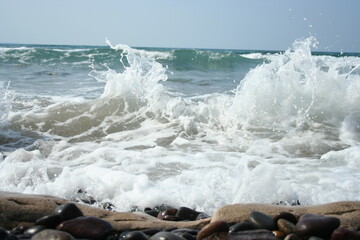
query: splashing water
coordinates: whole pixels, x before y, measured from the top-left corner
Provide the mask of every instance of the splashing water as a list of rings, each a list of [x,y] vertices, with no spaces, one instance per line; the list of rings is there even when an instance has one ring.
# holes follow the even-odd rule
[[[311,51],[317,43],[315,38],[294,42],[293,47],[282,53],[247,55],[243,53],[209,53],[205,51],[175,50],[164,52],[134,49],[124,45],[113,45],[108,42],[112,56],[116,53],[118,66],[113,62],[101,66],[93,56],[104,53],[99,50],[91,52],[91,77],[103,84],[102,91],[96,98],[90,99],[75,97],[56,97],[31,98],[34,106],[19,108],[10,112],[8,128],[19,135],[19,139],[33,139],[27,144],[7,149],[0,164],[1,190],[51,194],[70,199],[79,196],[79,189],[94,197],[100,202],[110,201],[120,210],[129,210],[131,206],[150,207],[164,203],[176,206],[185,205],[210,212],[224,204],[243,202],[273,203],[280,201],[290,202],[299,200],[303,204],[314,204],[340,200],[355,200],[360,192],[360,188],[357,183],[359,178],[360,103],[360,58],[356,56],[313,55]],[[233,91],[211,92],[194,95],[194,90],[203,91],[213,80],[204,83],[204,78],[226,75],[228,71],[247,64],[254,64]],[[170,90],[174,83],[181,85],[185,94]],[[217,84],[229,86],[224,76]],[[215,72],[213,63],[223,67]],[[188,62],[193,58],[195,71]],[[186,80],[193,74],[195,79]],[[15,102],[22,102],[18,97]]]

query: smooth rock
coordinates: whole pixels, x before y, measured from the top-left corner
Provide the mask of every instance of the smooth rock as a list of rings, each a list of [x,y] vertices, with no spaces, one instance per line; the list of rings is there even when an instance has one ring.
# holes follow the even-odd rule
[[[164,231],[157,233],[149,238],[149,240],[183,240],[185,239],[173,233],[169,232],[162,232]]]
[[[36,219],[35,225],[43,225],[47,227],[48,228],[54,228],[58,225],[64,220],[61,214],[54,214],[52,215],[48,215],[41,218],[37,220]]]
[[[205,238],[213,234],[217,233],[226,232],[226,234],[229,230],[229,228],[226,222],[220,221],[216,222],[212,222],[204,227],[200,230],[197,236],[197,240],[200,240]]]
[[[359,240],[360,238],[360,232],[358,231],[354,231],[349,229],[343,228],[338,228],[332,233],[331,240]]]
[[[284,219],[295,224],[297,223],[297,219],[294,214],[293,214],[289,212],[281,212],[279,213],[275,216],[273,220],[274,220],[275,224],[279,219]]]
[[[186,232],[180,232],[176,233],[173,233],[187,240],[196,240],[196,236],[194,235],[192,235]]]
[[[204,212],[200,212],[196,219],[197,220],[206,219],[211,217],[206,213]]]
[[[283,239],[286,237],[286,234],[283,232],[275,230],[276,231],[272,231],[272,232],[276,238]]]
[[[148,238],[148,236],[142,232],[140,231],[129,231],[131,232],[127,232],[122,239],[125,240],[147,240]]]
[[[164,211],[163,211],[158,214],[157,218],[161,220],[172,221],[180,221],[181,219],[177,217],[176,218],[176,214],[178,210],[176,209],[168,209]]]
[[[254,230],[254,226],[251,223],[247,222],[240,222],[242,223],[237,223],[233,225],[229,228],[229,233],[242,231],[253,230]]]
[[[73,236],[70,234],[66,232],[57,230],[50,229],[46,229],[32,236],[31,240],[74,240]]]
[[[82,212],[75,204],[71,203],[67,203],[57,207],[55,210],[55,214],[60,214],[63,218],[64,221],[73,219],[79,217],[84,216]]]
[[[308,240],[325,240],[322,238],[317,237],[313,236],[310,236],[312,237],[308,238]]]
[[[286,236],[284,240],[303,240],[303,239],[295,234],[290,234]]]
[[[180,207],[176,213],[175,216],[181,219],[186,220],[194,221],[200,213],[192,209],[185,207]]]
[[[178,233],[188,233],[192,235],[197,235],[199,232],[200,231],[196,229],[182,228],[178,228],[180,229],[175,229],[170,232],[177,234]]]
[[[34,226],[33,226],[25,230],[23,234],[27,236],[32,236],[37,233],[47,228],[45,227],[47,226],[40,225],[36,225]]]
[[[217,209],[214,213],[212,217],[211,221],[223,221],[231,223],[242,222],[248,218],[248,213],[253,210],[259,211],[264,213],[274,218],[279,212],[290,212],[296,216],[300,216],[309,213],[320,214],[326,216],[331,216],[339,218],[341,221],[341,226],[351,229],[356,229],[360,224],[360,201],[344,201],[342,202],[335,202],[326,204],[318,205],[313,205],[309,206],[305,205],[297,206],[284,206],[265,204],[239,204],[227,205]]]
[[[158,228],[151,228],[147,229],[141,230],[143,233],[149,236],[152,236],[159,232],[163,231],[162,230]]]
[[[338,218],[332,217],[328,217],[320,215],[312,214],[306,214],[302,216],[301,217],[296,225],[295,232],[295,233],[301,237],[307,237],[314,236],[327,239],[331,236],[334,230],[340,226],[340,221]]]
[[[254,225],[255,228],[259,229],[276,230],[276,225],[274,221],[270,216],[265,214],[261,212],[255,211],[251,211],[248,218],[249,222]]]
[[[160,212],[156,210],[150,209],[149,210],[145,210],[144,212],[149,215],[155,217],[157,217]]]
[[[96,238],[100,238],[107,234],[107,233],[113,229],[111,224],[108,222],[96,217],[77,217],[77,218],[66,221],[61,223],[57,228],[59,230],[68,232],[76,238],[87,238],[91,239]]]
[[[285,219],[282,218],[277,221],[277,223],[278,229],[283,232],[287,235],[293,233],[294,233],[296,226],[291,222]]]
[[[278,240],[271,231],[262,229],[258,229],[260,230],[241,231],[241,232],[230,233],[227,240]]]
[[[0,240],[16,240],[18,239],[15,235],[9,234],[4,228],[3,230],[0,226]]]

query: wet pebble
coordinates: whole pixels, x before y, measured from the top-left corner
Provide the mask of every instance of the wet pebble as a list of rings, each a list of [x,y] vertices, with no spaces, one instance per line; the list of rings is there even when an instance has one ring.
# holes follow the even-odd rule
[[[55,210],[55,214],[60,214],[63,218],[64,221],[72,219],[79,217],[84,216],[82,212],[75,204],[71,203],[67,203],[57,207]]]
[[[161,231],[161,229],[157,228],[151,228],[147,229],[141,230],[143,233],[149,236],[152,236],[157,233]]]
[[[199,220],[209,218],[210,217],[207,213],[203,212],[200,212],[196,219],[194,220]]]
[[[278,229],[283,232],[287,235],[293,233],[295,231],[295,227],[296,227],[293,223],[287,220],[280,218],[277,222]]]
[[[196,220],[197,216],[201,213],[186,207],[180,207],[176,213],[176,215],[175,216],[179,218],[179,219],[192,221]]]
[[[360,232],[358,231],[354,231],[349,229],[343,228],[338,228],[332,233],[331,240],[349,240],[360,239]]]
[[[70,234],[66,232],[57,230],[50,229],[46,229],[32,236],[31,240],[70,240],[75,240],[73,236]]]
[[[54,228],[58,225],[64,220],[61,214],[52,214],[54,215],[49,215],[42,217],[35,222],[35,225],[43,225],[47,227],[48,228]]]
[[[184,240],[184,238],[173,233],[169,232],[165,232],[161,231],[163,232],[159,232],[149,238],[149,240]]]
[[[338,218],[334,217],[329,217],[320,215],[312,214],[305,214],[300,218],[298,223],[296,224],[295,233],[301,237],[307,237],[314,236],[327,239],[330,238],[331,235],[334,230],[340,226],[340,221]]]
[[[286,236],[284,240],[303,240],[303,239],[295,234],[290,234]]]
[[[260,229],[255,230],[243,231],[229,234],[227,240],[278,240],[280,239],[276,238],[272,232],[268,230]]]
[[[16,236],[9,233],[4,229],[0,228],[0,239],[3,240],[17,240],[18,238]]]
[[[251,223],[247,222],[239,222],[241,223],[237,223],[233,225],[229,228],[229,233],[243,231],[249,230],[253,230],[254,228],[254,227]]]
[[[274,222],[276,223],[279,219],[284,219],[295,224],[297,223],[297,218],[292,213],[288,212],[282,212],[278,213],[274,218]]]
[[[286,237],[286,234],[280,231],[274,230],[276,231],[272,231],[272,232],[276,238],[283,239]]]
[[[144,240],[148,239],[148,236],[144,233],[140,231],[130,231],[128,232],[124,235],[122,239],[125,240]]]
[[[45,227],[47,226],[40,225],[36,225],[34,226],[33,226],[27,229],[23,232],[24,235],[29,236],[30,236],[30,237],[39,232],[47,228]]]
[[[174,233],[177,235],[187,240],[196,240],[196,236],[194,235],[192,235],[186,232],[177,232],[179,233]]]
[[[253,212],[250,212],[248,219],[250,223],[254,225],[255,228],[259,229],[276,230],[276,225],[273,219],[269,216],[261,212],[255,211],[251,211]]]
[[[229,228],[226,222],[220,221],[214,221],[216,222],[212,222],[207,225],[200,230],[197,236],[197,240],[200,240],[205,238],[213,234],[217,233],[226,232],[226,234],[229,230]]]
[[[167,209],[167,210],[160,212],[157,217],[159,219],[169,221],[177,221],[182,220],[176,216],[176,214],[178,210],[176,209]]]
[[[112,225],[108,222],[96,217],[79,217],[74,219],[63,222],[57,227],[57,230],[65,231],[73,235],[74,237],[79,238],[100,238],[107,234],[108,232],[112,230]]]

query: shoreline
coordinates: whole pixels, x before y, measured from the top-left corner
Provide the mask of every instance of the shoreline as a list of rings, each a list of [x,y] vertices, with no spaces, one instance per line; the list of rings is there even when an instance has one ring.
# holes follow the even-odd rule
[[[341,222],[341,227],[345,227],[351,229],[355,229],[360,226],[360,201],[344,201],[342,202],[335,202],[326,204],[306,206],[299,205],[295,206],[290,206],[263,204],[240,204],[226,205],[217,209],[211,217],[199,220],[182,222],[161,220],[142,212],[117,212],[106,210],[76,202],[72,202],[87,216],[94,216],[109,222],[113,225],[114,229],[119,231],[126,230],[133,230],[151,228],[158,228],[162,229],[171,228],[195,228],[199,229],[214,221],[222,221],[230,223],[240,222],[246,220],[250,211],[259,211],[273,217],[280,212],[289,212],[293,214],[297,217],[310,213],[339,218]],[[60,198],[48,195],[41,195],[6,192],[0,191],[0,227],[6,228],[12,228],[21,224],[28,226],[33,225],[37,219],[50,214],[60,205],[71,202],[65,199]]]

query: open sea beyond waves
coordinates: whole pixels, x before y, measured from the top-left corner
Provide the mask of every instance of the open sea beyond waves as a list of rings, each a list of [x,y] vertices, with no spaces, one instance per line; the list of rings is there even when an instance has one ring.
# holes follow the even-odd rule
[[[166,204],[175,207],[186,206],[210,213],[222,205],[236,203],[284,203],[317,204],[343,200],[360,200],[360,53],[312,53],[316,48],[317,40],[311,37],[297,42],[284,52],[224,50],[132,48],[125,45],[113,45],[107,41],[108,47],[25,45],[0,44],[0,190],[27,193],[48,194],[70,199],[82,198],[90,196],[100,203],[111,202],[117,210],[126,211],[136,206],[141,209]]]

